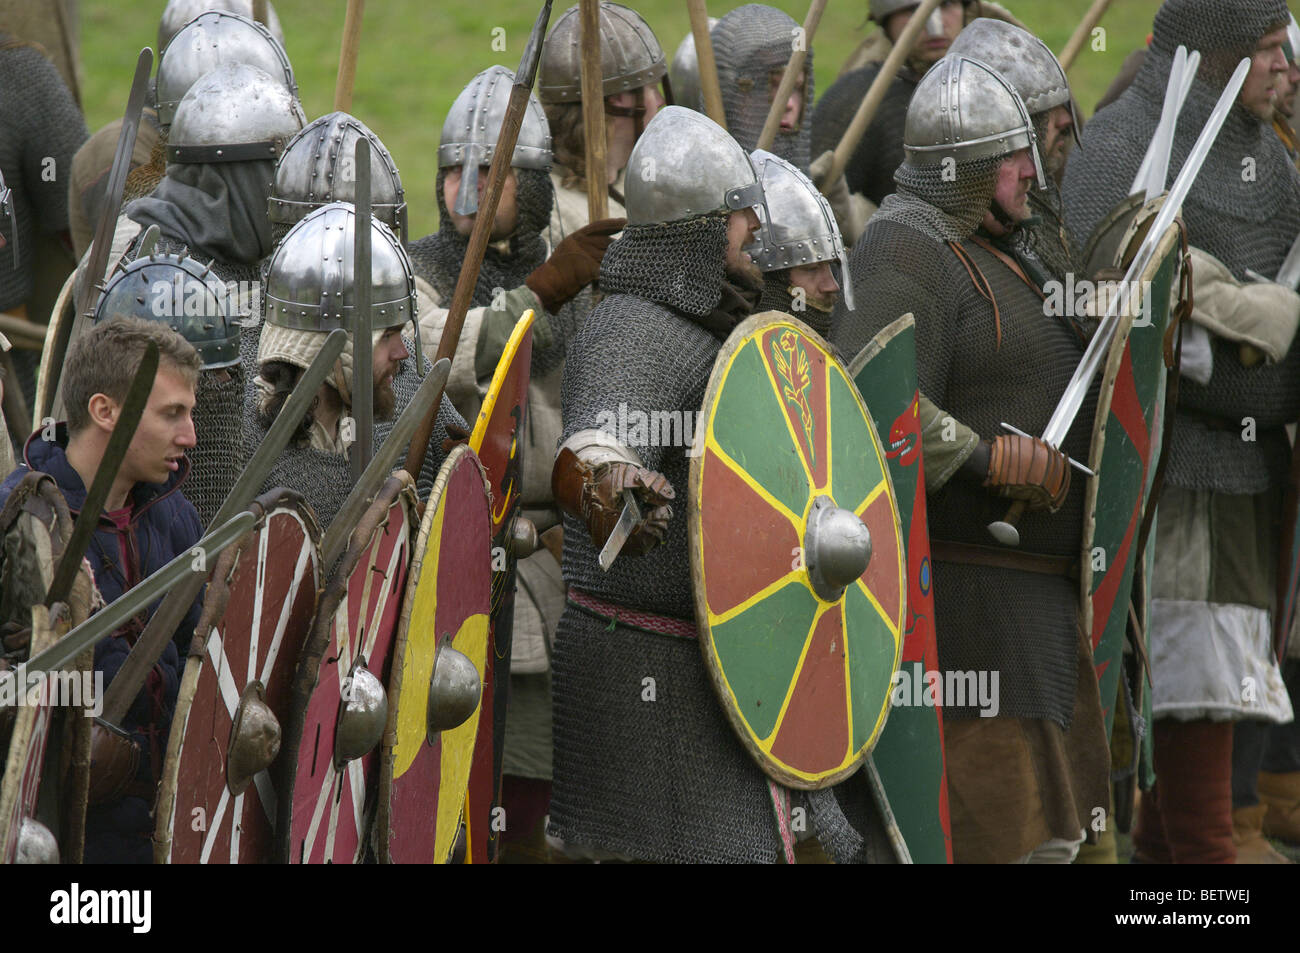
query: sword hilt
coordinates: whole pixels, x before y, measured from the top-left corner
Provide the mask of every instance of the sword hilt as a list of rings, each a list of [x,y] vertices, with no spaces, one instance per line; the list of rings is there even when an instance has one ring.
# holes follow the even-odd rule
[[[1018,546],[1020,542],[1020,536],[1015,525],[1023,514],[1026,508],[1025,501],[1016,500],[1009,508],[1003,520],[992,522],[986,527],[996,541],[1005,546],[1014,547]]]

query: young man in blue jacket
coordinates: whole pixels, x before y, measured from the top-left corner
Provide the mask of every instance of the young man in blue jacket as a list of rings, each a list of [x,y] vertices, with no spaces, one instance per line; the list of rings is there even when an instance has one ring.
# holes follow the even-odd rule
[[[62,376],[68,420],[31,436],[24,449],[23,462],[0,484],[0,507],[29,469],[51,474],[75,516],[80,512],[117,422],[132,379],[150,340],[158,344],[160,362],[148,403],[114,481],[86,553],[105,603],[110,603],[179,554],[194,547],[204,532],[194,507],[179,491],[190,469],[186,451],[197,443],[191,417],[201,360],[193,346],[166,325],[135,318],[118,318],[98,324],[72,343]],[[148,863],[152,861],[153,804],[186,652],[199,616],[201,597],[191,608],[120,725],[139,748],[138,769],[115,784],[111,795],[88,808],[84,857],[86,863]],[[95,646],[94,666],[107,686],[115,676],[158,603]],[[92,765],[92,791],[104,784],[101,763]]]

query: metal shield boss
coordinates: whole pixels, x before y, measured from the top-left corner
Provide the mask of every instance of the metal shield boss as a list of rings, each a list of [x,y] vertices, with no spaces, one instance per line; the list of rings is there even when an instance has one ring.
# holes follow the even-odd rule
[[[482,718],[482,701],[490,651],[490,617],[493,580],[491,546],[491,503],[484,474],[475,452],[464,446],[453,449],[440,472],[420,525],[394,648],[390,686],[393,704],[389,714],[387,738],[381,757],[376,841],[379,861],[398,863],[448,863],[457,845]]]
[[[721,704],[746,749],[770,778],[790,787],[812,790],[833,784],[857,770],[878,740],[889,712],[889,696],[906,629],[906,566],[897,497],[872,417],[849,376],[822,339],[791,316],[770,311],[741,322],[720,351],[706,392],[691,463],[688,521],[697,618],[703,655]]]
[[[322,572],[318,554],[320,530],[308,505],[294,492],[281,488],[262,495],[249,508],[258,516],[254,529],[219,555],[211,567],[201,616],[187,659],[162,771],[154,840],[156,863],[264,863],[271,859],[277,804],[284,795],[281,751],[295,669],[314,616]]]
[[[326,583],[294,678],[289,718],[285,725],[278,767],[281,777],[274,857],[277,861],[295,863],[356,863],[362,859],[375,795],[380,744],[389,713],[385,684],[410,562],[416,500],[414,480],[400,469],[386,481],[352,533],[347,548]]]
[[[850,374],[872,412],[897,496],[901,525],[906,534],[907,580],[906,619],[902,652],[891,699],[892,711],[871,757],[910,857],[914,863],[952,863],[952,853],[945,759],[942,744],[942,695],[928,690],[927,673],[939,671],[922,449],[922,416],[916,360],[915,319],[908,313],[879,332],[850,364]]]

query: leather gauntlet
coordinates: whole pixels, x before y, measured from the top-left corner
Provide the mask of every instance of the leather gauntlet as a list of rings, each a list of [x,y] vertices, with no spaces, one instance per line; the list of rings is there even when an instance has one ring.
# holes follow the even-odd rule
[[[141,755],[140,748],[130,735],[100,719],[96,719],[92,727],[89,778],[88,803],[94,805],[118,800],[125,796],[127,789],[136,778]]]
[[[1039,439],[1010,434],[996,437],[992,442],[988,472],[984,485],[1004,497],[1025,502],[1030,511],[1044,510],[1057,511],[1064,501],[1070,487],[1070,466],[1066,455]]]
[[[625,555],[642,555],[663,542],[672,513],[671,502],[676,496],[672,485],[663,475],[628,462],[612,461],[592,465],[583,461],[567,446],[560,451],[552,474],[552,489],[555,500],[562,511],[583,521],[595,545],[600,549],[607,542],[623,509],[623,490],[631,489],[642,506],[642,519],[634,527],[622,551]]]
[[[558,243],[549,257],[525,279],[525,283],[535,294],[549,313],[557,313],[561,307],[598,278],[604,255],[615,234],[623,229],[627,219],[618,218],[600,220],[578,229]]]

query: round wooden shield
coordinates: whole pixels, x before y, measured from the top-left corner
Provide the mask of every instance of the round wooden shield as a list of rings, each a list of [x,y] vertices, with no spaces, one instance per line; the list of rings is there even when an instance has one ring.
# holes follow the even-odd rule
[[[160,782],[154,845],[156,863],[261,863],[270,859],[278,796],[273,771],[265,767],[249,778],[227,768],[242,758],[231,758],[237,718],[242,726],[250,704],[263,703],[282,727],[288,719],[291,686],[299,656],[313,619],[321,573],[318,552],[320,532],[313,513],[299,495],[283,488],[267,492],[253,505],[260,518],[254,530],[223,551],[211,573],[200,619],[184,670]],[[254,746],[269,742],[251,733]],[[265,749],[257,755],[276,757]]]
[[[494,556],[489,646],[479,730],[464,817],[467,842],[466,861],[472,863],[485,863],[496,859],[496,831],[492,830],[491,817],[498,798],[504,740],[506,706],[508,698],[516,561],[508,540],[520,506],[522,483],[522,443],[517,436],[525,414],[530,376],[533,314],[530,310],[517,322],[496,369],[469,442],[485,469],[491,493],[492,544]]]
[[[1179,225],[1170,225],[1140,281],[1151,293],[1124,304],[1103,372],[1088,462],[1096,476],[1087,478],[1080,582],[1082,623],[1091,638],[1107,733],[1112,729],[1137,558],[1145,543],[1138,536],[1154,485],[1163,436],[1166,391],[1165,338],[1171,317],[1171,295],[1179,272],[1180,248]],[[1164,199],[1160,197],[1142,209],[1128,225],[1112,266],[1130,256]],[[1146,604],[1139,606],[1139,615],[1145,628]]]
[[[381,762],[377,831],[379,861],[399,863],[446,863],[451,857],[461,822],[481,720],[481,706],[461,725],[429,737],[428,716],[430,682],[439,645],[448,645],[469,657],[483,680],[487,672],[492,578],[489,493],[476,455],[467,447],[458,447],[450,454],[439,475],[421,523],[394,648],[389,728]]]
[[[697,618],[705,660],[722,704],[746,748],[771,778],[790,787],[813,789],[830,785],[852,773],[869,753],[884,726],[906,622],[906,568],[898,507],[887,466],[870,414],[843,367],[811,329],[787,315],[770,311],[743,321],[723,346],[710,379],[696,433],[705,437],[692,454],[688,521]],[[816,594],[804,554],[811,514],[827,503],[856,515],[870,531],[872,553],[866,571],[830,602]]]
[[[907,529],[907,622],[890,715],[871,757],[911,860],[916,863],[952,863],[952,849],[941,704],[923,691],[926,673],[939,670],[926,503],[919,386],[916,359],[914,317],[908,313],[879,332],[849,367],[856,386],[873,412],[889,466],[903,526]]]
[[[0,786],[0,862],[13,862],[24,819],[39,820],[56,838],[63,863],[81,862],[90,760],[90,713],[94,706],[93,650],[88,650],[59,672],[32,673],[24,669],[4,703],[16,706]],[[25,621],[33,627],[28,653],[40,651],[86,619],[96,595],[94,583],[84,562],[66,602],[52,619],[42,604],[72,531],[73,519],[51,476],[32,471],[13,489],[0,515],[3,559],[0,563],[0,621]]]
[[[362,859],[366,835],[365,821],[368,795],[374,793],[379,746],[352,760],[336,759],[336,731],[344,698],[349,695],[354,668],[361,664],[385,685],[410,560],[416,498],[414,480],[402,470],[388,479],[355,530],[318,603],[318,609],[294,679],[290,718],[277,768],[284,773],[277,817],[275,859],[292,863],[355,863]]]

